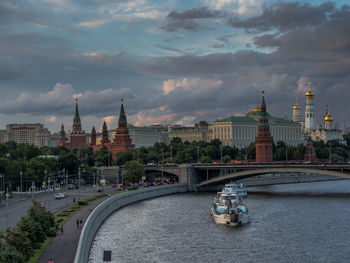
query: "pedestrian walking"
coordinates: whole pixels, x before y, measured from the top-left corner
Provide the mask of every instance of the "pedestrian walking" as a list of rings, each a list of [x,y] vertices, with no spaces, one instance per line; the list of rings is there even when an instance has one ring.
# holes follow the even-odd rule
[[[81,218],[80,220],[80,224],[81,226],[83,222]]]
[[[50,259],[48,263],[53,263],[52,259]]]
[[[64,232],[63,227],[63,225],[60,229],[62,236]]]
[[[79,220],[76,221],[77,227],[78,229],[79,227]]]

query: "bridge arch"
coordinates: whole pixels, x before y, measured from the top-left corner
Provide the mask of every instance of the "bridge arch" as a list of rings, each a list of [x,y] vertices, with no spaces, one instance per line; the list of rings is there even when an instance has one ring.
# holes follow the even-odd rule
[[[197,188],[210,185],[221,183],[227,181],[234,181],[251,177],[258,175],[264,174],[277,173],[305,173],[318,174],[332,176],[340,177],[346,179],[350,179],[350,174],[336,171],[328,170],[323,170],[307,168],[264,168],[262,169],[248,170],[244,171],[240,171],[235,173],[225,174],[225,175],[212,178],[206,181],[204,181],[196,185]]]

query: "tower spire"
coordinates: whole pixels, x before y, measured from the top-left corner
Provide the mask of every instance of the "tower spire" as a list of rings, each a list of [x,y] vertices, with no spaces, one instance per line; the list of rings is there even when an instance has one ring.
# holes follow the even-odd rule
[[[78,100],[76,97],[76,104],[74,117],[73,122],[72,133],[82,133],[81,121],[80,119],[78,105]]]
[[[118,127],[122,127],[126,128],[127,124],[127,121],[124,109],[123,103],[123,99],[122,97],[121,102],[120,114],[118,122]]]

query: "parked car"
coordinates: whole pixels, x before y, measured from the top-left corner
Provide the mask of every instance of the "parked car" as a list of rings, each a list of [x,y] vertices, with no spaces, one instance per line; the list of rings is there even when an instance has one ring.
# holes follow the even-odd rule
[[[74,184],[68,184],[67,189],[74,189],[75,188]]]
[[[45,208],[45,203],[42,202],[38,205],[40,205],[40,207]]]

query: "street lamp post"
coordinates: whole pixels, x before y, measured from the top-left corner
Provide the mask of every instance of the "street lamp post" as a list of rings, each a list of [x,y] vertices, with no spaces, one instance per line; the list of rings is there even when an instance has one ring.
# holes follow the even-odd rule
[[[164,168],[163,170],[164,166],[164,159],[163,161],[164,157],[163,153],[164,153],[162,149],[162,184],[163,182],[163,176],[164,170],[163,172]]]
[[[50,178],[48,178],[48,211],[50,208],[50,204],[49,206],[50,202],[50,191],[49,193],[50,189]]]
[[[197,146],[197,163],[199,163],[199,146]]]
[[[20,171],[20,201],[22,197],[22,177],[23,173],[24,172]]]
[[[32,199],[34,199],[34,194],[35,184],[33,180],[32,183],[32,187],[31,185],[32,191]]]
[[[80,184],[81,170],[79,165],[78,172],[78,188],[79,186],[78,193],[78,200],[80,200],[80,187],[81,189]]]
[[[6,224],[8,229],[8,204],[9,200],[8,202],[9,196],[8,189],[7,187],[6,198]]]
[[[173,159],[172,161],[173,158],[172,153],[172,147],[173,149],[172,145],[170,145],[171,157],[171,163],[173,163]]]
[[[66,192],[68,189],[68,169],[66,172]],[[68,196],[66,199],[66,207],[68,207]]]
[[[220,144],[220,163],[222,163],[222,144]]]

